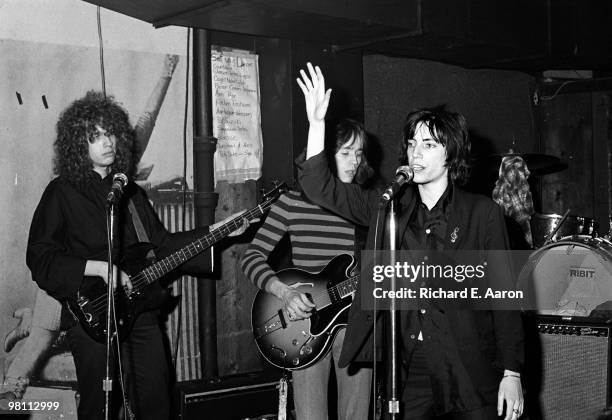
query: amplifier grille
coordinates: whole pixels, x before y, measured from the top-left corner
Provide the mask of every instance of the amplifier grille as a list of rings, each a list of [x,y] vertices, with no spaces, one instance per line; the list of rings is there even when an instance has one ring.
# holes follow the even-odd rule
[[[594,419],[608,403],[608,387],[610,367],[610,328],[598,326],[546,323],[539,322],[538,327],[541,349],[541,361],[542,365],[540,401],[542,418],[559,420]],[[527,357],[533,356],[528,353]]]

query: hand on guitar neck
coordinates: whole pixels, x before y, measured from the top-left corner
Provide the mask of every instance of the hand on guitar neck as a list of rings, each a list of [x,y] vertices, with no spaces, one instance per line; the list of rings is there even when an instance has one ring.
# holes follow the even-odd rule
[[[94,276],[101,277],[108,284],[108,263],[105,261],[92,260],[88,260],[85,267],[84,276]],[[132,284],[128,275],[124,271],[119,269],[116,265],[113,265],[113,288],[116,289],[117,285],[117,279],[120,279],[121,285],[131,292],[132,288]]]
[[[249,228],[251,223],[255,223],[259,221],[259,218],[254,218],[250,220],[246,217],[242,219],[242,224],[235,230],[228,234],[229,237],[233,237],[241,235]],[[221,221],[213,224],[209,226],[209,230],[212,231],[224,225],[228,222],[247,212],[247,210],[243,210],[232,214]]]
[[[307,295],[299,292],[294,288],[283,283],[277,279],[273,279],[268,286],[268,292],[272,293],[282,301],[284,306],[284,310],[289,320],[294,321],[309,318],[312,314],[315,305]]]

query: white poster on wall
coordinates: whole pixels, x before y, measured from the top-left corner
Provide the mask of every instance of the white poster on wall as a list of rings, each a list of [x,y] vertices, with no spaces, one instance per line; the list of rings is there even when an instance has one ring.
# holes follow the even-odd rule
[[[250,179],[257,179],[261,177],[263,146],[261,127],[260,98],[258,67],[258,55],[248,51],[231,49],[220,47],[211,47],[211,58],[212,98],[213,124],[213,135],[218,140],[216,152],[214,156],[215,184],[220,181],[226,181],[230,183],[240,183]]]

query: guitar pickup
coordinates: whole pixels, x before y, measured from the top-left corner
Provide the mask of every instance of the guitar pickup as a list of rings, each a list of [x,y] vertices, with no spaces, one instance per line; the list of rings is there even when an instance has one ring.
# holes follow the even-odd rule
[[[259,339],[279,329],[283,329],[283,322],[279,314],[279,320],[275,321],[265,324],[261,325],[258,327],[254,328],[255,339]],[[278,327],[280,322],[280,328]]]
[[[278,315],[281,322],[281,325],[283,329],[287,328],[287,322],[285,318],[285,314],[281,308],[278,312]]]

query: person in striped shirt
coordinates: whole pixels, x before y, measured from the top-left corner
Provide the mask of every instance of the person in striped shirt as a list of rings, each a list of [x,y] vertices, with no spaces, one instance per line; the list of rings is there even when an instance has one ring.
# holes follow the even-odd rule
[[[291,244],[291,261],[294,267],[313,273],[319,272],[336,256],[342,254],[356,255],[356,228],[354,224],[311,202],[299,191],[288,191],[272,206],[264,223],[245,252],[242,261],[242,268],[247,277],[259,288],[274,295],[283,302],[284,308],[290,319],[295,320],[309,318],[315,306],[306,295],[281,282],[268,262],[268,258],[284,236],[288,234]],[[328,418],[328,385],[332,364],[335,370],[338,389],[338,419],[367,419],[368,415],[371,368],[339,368],[337,364],[344,338],[344,328],[336,336],[330,352],[322,359],[305,369],[293,371],[293,396],[297,419],[317,420]],[[371,179],[374,172],[363,153],[367,148],[367,136],[362,125],[354,120],[345,119],[336,125],[334,135],[328,136],[327,152],[336,176],[343,182],[364,185]]]

